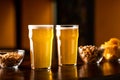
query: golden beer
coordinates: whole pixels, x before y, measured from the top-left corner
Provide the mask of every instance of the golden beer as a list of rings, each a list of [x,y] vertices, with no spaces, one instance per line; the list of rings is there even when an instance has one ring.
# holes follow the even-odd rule
[[[53,37],[53,26],[51,25],[36,25],[38,26],[34,25],[29,25],[29,31],[30,45],[30,51],[31,61],[31,65],[32,69],[39,68],[50,68],[51,64],[52,56],[52,51]]]
[[[57,31],[57,36],[58,50],[59,64],[60,65],[76,65],[77,59],[77,54],[78,40],[78,26],[77,25],[73,25],[73,27],[60,27],[60,25],[58,25],[56,29]]]

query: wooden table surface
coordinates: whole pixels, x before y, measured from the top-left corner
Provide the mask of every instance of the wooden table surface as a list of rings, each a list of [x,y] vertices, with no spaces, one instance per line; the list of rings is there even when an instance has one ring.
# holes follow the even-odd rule
[[[116,62],[106,62],[99,64],[86,64],[85,66],[85,64],[74,66],[52,66],[51,70],[32,70],[30,67],[30,60],[31,59],[27,58],[23,60],[23,62],[18,69],[14,69],[10,68],[8,69],[4,69],[0,68],[0,80],[92,80],[90,79],[95,80],[119,80],[120,78],[120,63]]]

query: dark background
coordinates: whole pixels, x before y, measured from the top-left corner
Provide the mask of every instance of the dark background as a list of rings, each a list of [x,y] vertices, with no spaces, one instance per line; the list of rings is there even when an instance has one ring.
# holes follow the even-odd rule
[[[79,40],[78,44],[79,46],[82,45],[93,45],[94,43],[94,0],[68,0],[70,1],[62,0],[57,0],[59,1],[55,1],[56,5],[56,9],[55,7],[56,10],[55,10],[57,14],[56,15],[56,23],[53,24],[75,24],[79,25],[79,38],[78,42]],[[21,28],[21,23],[22,19],[21,18],[22,14],[21,11],[21,7],[22,1],[20,0],[14,0],[16,15],[16,26],[17,26],[16,30],[17,34],[16,39],[17,37],[16,41],[17,45],[16,47],[18,48],[22,48],[21,44],[19,44],[23,42],[21,42],[22,40],[21,41],[22,36],[21,38],[22,34],[21,36],[22,31]]]
[[[57,24],[75,24],[79,25],[79,41],[78,39],[79,43],[77,44],[82,45],[90,45],[94,44],[94,24],[93,26],[94,22],[94,0],[68,0],[70,1],[64,0],[60,0],[58,1],[57,2]]]
[[[7,39],[6,42],[4,39],[2,43],[10,42],[14,42],[13,46],[9,46],[9,44],[5,46],[4,45],[2,46],[1,44],[0,48],[8,48],[21,49],[25,49],[26,51],[25,59],[28,55],[29,57],[29,50],[30,44],[29,46],[28,32],[28,28],[27,28],[29,24],[55,24],[53,25],[60,24],[75,24],[79,25],[79,35],[78,46],[83,45],[90,45],[94,44],[94,0],[68,0],[70,1],[64,0],[27,0],[10,0],[12,1],[6,0],[0,0],[1,3],[3,3],[3,6],[1,6],[1,10],[4,12],[8,10],[3,11],[5,10],[4,5],[5,3],[8,7],[5,8],[9,10],[11,6],[12,7],[14,19],[14,28],[13,28],[15,32],[14,33],[14,41],[11,41]],[[57,46],[56,39],[54,36],[53,53],[53,65],[56,65],[57,63]],[[45,22],[42,22],[42,14],[46,19],[46,22],[44,19]],[[49,9],[46,13],[44,7],[47,7],[47,5]],[[5,31],[8,35],[4,37],[11,37],[11,35]],[[50,17],[50,21],[47,22],[47,21]],[[7,28],[9,26],[3,26]],[[51,17],[48,16],[50,14]],[[79,57],[78,55],[78,59],[80,59]],[[43,14],[41,13],[44,12]],[[8,13],[7,14],[11,14],[9,13]],[[47,19],[46,16],[48,17]],[[51,4],[52,6],[51,8]],[[43,10],[42,8],[43,6]],[[3,15],[5,14],[1,14]],[[40,15],[41,17],[39,17]],[[41,23],[40,21],[41,19]],[[4,38],[3,36],[2,38]],[[3,17],[4,19],[4,16]],[[7,18],[6,19],[7,21]]]

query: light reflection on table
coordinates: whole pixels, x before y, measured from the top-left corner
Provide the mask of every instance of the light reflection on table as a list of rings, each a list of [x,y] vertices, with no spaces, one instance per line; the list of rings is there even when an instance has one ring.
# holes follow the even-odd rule
[[[104,63],[98,64],[83,64],[75,66],[56,66],[51,68],[53,69],[47,70],[33,70],[27,65],[23,65],[18,68],[19,69],[14,69],[10,68],[8,69],[4,69],[0,68],[0,80],[76,80],[81,79],[79,80],[84,79],[98,79],[98,78],[110,80],[116,78],[120,78],[120,65],[119,63],[115,63],[105,62]]]

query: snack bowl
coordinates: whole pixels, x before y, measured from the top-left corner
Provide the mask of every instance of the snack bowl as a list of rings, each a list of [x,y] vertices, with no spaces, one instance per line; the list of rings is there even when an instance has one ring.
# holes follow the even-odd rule
[[[17,50],[8,49],[4,49],[6,50],[0,50],[0,67],[3,68],[18,68],[18,67],[21,63],[23,60],[25,52],[25,50],[15,49]]]
[[[102,49],[92,45],[87,45],[83,46],[79,46],[79,50],[78,48],[79,52],[79,54],[82,60],[85,64],[88,63],[100,63],[102,61],[103,57],[103,55],[104,49]]]

